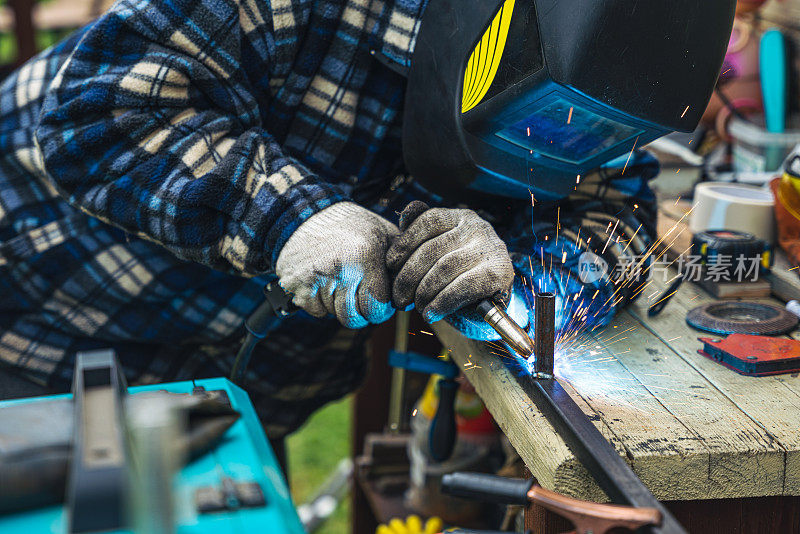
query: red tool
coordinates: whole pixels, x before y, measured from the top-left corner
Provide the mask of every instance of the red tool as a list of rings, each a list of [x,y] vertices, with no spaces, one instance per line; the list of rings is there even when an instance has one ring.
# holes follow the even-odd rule
[[[732,334],[723,340],[712,338],[699,338],[705,347],[697,352],[741,374],[752,376],[761,376],[794,372],[800,371],[800,341],[791,339],[742,334]]]

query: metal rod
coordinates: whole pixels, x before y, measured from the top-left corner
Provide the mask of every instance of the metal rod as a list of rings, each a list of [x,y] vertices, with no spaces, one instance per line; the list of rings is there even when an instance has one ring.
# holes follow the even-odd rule
[[[552,378],[554,374],[554,350],[555,328],[555,297],[553,293],[544,292],[535,294],[534,300],[535,322],[535,373],[538,378]]]
[[[637,507],[650,507],[658,509],[662,515],[662,522],[660,526],[650,528],[649,532],[660,534],[686,534],[686,531],[640,480],[611,444],[606,440],[576,403],[555,379],[543,379],[517,378],[535,404],[553,426],[575,456],[587,469],[599,485],[614,502]]]
[[[403,410],[405,402],[404,387],[405,389],[405,369],[401,367],[393,367],[390,392],[389,417],[389,431],[393,434],[399,434],[405,430],[405,424],[403,416]],[[398,353],[403,354],[407,352],[408,342],[408,331],[410,319],[410,311],[398,311],[396,315],[395,345],[394,350]]]
[[[536,327],[535,340],[537,374],[533,377],[517,376],[517,380],[534,403],[555,429],[578,460],[584,465],[600,486],[615,503],[639,507],[657,508],[663,516],[660,526],[645,527],[644,531],[661,534],[686,534],[686,530],[654,496],[617,452],[553,376],[554,333],[555,329],[554,298],[552,294],[542,293],[535,296]],[[549,378],[544,378],[544,374],[549,374]]]

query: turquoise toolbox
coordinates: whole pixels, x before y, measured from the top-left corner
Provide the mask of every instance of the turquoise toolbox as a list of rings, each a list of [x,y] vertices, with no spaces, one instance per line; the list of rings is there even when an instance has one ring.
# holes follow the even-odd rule
[[[90,532],[131,532],[128,527],[111,529],[95,528],[95,519],[116,506],[123,524],[130,525],[129,502],[137,490],[146,496],[169,490],[167,501],[173,501],[166,513],[171,524],[165,531],[181,534],[238,534],[267,531],[272,534],[300,534],[304,531],[295,510],[282,473],[263,431],[252,404],[244,391],[226,379],[219,378],[128,388],[125,395],[124,381],[120,380],[119,398],[132,398],[146,392],[164,391],[187,394],[221,391],[240,416],[214,443],[213,448],[179,468],[172,477],[162,478],[156,463],[150,462],[151,480],[137,486],[129,485],[131,467],[125,464],[135,463],[124,457],[136,449],[125,429],[118,432],[121,460],[115,464],[113,451],[93,464],[88,460],[82,471],[74,459],[77,450],[86,455],[96,451],[97,444],[114,439],[114,431],[107,432],[109,419],[115,419],[115,415],[98,411],[115,409],[109,396],[100,397],[101,403],[89,409],[92,391],[113,394],[114,384],[106,374],[99,379],[104,387],[91,389],[96,378],[85,373],[86,393],[75,395],[74,410],[75,428],[89,429],[75,434],[72,447],[66,504],[48,506],[0,516],[0,532],[7,534]],[[0,402],[0,410],[10,407],[56,400],[74,399],[70,394]],[[146,439],[138,449],[151,449],[151,457],[160,455]],[[246,488],[247,496],[239,503],[236,498],[239,488]],[[82,513],[88,517],[90,523],[80,525]],[[81,397],[85,398],[84,414],[80,413]],[[160,526],[144,530],[165,532]],[[116,360],[107,350],[102,356]],[[81,364],[80,358],[75,370],[78,376]],[[125,486],[116,498],[117,486]],[[92,429],[99,422],[102,429]]]

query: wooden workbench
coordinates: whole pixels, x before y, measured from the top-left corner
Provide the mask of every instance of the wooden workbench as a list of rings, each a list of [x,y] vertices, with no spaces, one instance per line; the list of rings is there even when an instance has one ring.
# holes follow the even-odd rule
[[[740,375],[698,354],[700,333],[685,323],[686,310],[713,300],[696,285],[686,282],[660,316],[647,318],[648,297],[660,291],[664,284],[655,279],[637,303],[617,315],[611,324],[591,337],[580,350],[566,356],[557,346],[556,373],[564,387],[660,500],[671,501],[677,517],[694,532],[800,532],[800,431],[800,378],[797,374],[755,378]],[[444,323],[437,324],[436,333],[458,363],[536,479],[544,487],[583,499],[604,500],[604,495],[511,375],[495,347],[466,339]],[[800,298],[800,282],[784,262],[778,261],[773,288],[784,298]]]

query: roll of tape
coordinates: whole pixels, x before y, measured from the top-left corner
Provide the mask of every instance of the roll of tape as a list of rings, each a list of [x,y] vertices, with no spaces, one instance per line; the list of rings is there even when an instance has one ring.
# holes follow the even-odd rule
[[[694,234],[706,230],[733,230],[750,233],[773,244],[775,231],[774,214],[774,199],[770,190],[748,185],[722,182],[705,182],[696,185],[694,195],[694,206],[690,218],[690,228]]]

